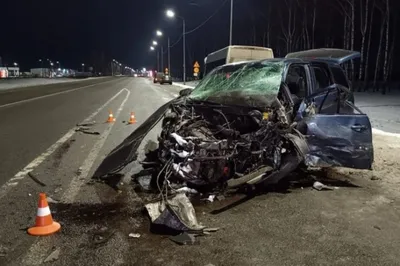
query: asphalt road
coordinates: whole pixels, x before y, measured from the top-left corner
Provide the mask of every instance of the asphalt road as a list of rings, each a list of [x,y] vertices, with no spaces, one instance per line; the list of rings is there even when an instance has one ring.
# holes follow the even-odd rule
[[[396,197],[381,188],[379,182],[364,178],[357,172],[339,176],[347,182],[335,181],[332,185],[339,186],[337,190],[326,192],[318,192],[311,189],[309,180],[298,185],[286,193],[268,193],[249,200],[220,214],[210,214],[211,210],[218,209],[238,198],[234,197],[214,204],[195,206],[199,221],[210,227],[220,227],[219,231],[209,236],[201,238],[197,246],[178,246],[166,238],[150,232],[149,221],[142,211],[143,195],[134,193],[130,183],[130,176],[139,169],[138,163],[133,163],[125,169],[117,191],[104,184],[90,182],[91,175],[104,157],[159,107],[177,95],[181,87],[154,84],[146,78],[116,78],[101,81],[95,84],[68,85],[55,85],[51,88],[36,87],[34,96],[26,97],[24,93],[16,91],[14,95],[8,94],[10,100],[0,104],[0,145],[2,149],[0,160],[0,211],[0,265],[42,265],[51,253],[59,253],[52,265],[255,265],[400,265],[397,254],[400,246],[399,205]],[[34,237],[27,235],[26,228],[34,224],[39,192],[45,192],[51,198],[50,206],[54,219],[62,224],[62,231],[48,237]],[[89,128],[101,135],[91,135],[74,132],[75,125],[81,121],[94,121],[98,122]],[[157,138],[157,126],[146,138],[139,150],[143,151],[146,140]],[[105,123],[109,110],[113,111],[116,121],[110,124]],[[137,124],[126,125],[131,111],[135,113]],[[312,173],[325,183],[326,173]],[[129,238],[129,233],[140,233],[140,238]],[[25,174],[30,171],[42,185]]]

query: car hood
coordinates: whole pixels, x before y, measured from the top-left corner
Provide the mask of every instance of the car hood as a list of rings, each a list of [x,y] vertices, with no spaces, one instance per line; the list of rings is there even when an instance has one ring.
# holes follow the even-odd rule
[[[100,178],[117,173],[118,172],[131,162],[135,161],[137,158],[137,151],[141,143],[145,137],[151,130],[162,118],[170,106],[175,103],[176,103],[182,100],[178,98],[166,103],[162,106],[156,111],[142,124],[123,141],[107,155],[100,165],[96,170],[93,177],[96,178]]]

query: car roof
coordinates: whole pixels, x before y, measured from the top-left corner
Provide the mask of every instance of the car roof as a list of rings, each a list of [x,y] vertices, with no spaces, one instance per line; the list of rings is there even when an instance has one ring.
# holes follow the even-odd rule
[[[266,62],[281,62],[285,64],[300,63],[304,64],[317,63],[323,63],[327,64],[331,66],[339,66],[338,62],[336,60],[327,58],[321,59],[323,58],[317,58],[313,59],[309,58],[305,59],[301,58],[272,58],[268,59],[265,59],[248,61],[231,63],[220,66],[215,69],[220,69],[228,66],[232,66],[239,65],[237,66],[243,65],[256,64]]]

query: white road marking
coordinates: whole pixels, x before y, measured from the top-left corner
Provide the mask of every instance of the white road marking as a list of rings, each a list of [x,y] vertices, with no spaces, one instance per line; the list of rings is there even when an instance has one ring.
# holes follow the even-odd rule
[[[0,187],[0,199],[4,197],[8,193],[11,188],[16,186],[20,180],[24,179],[27,173],[31,171],[42,163],[48,157],[57,150],[60,146],[71,138],[75,133],[75,127],[70,130],[62,137],[51,146],[43,153],[38,157],[36,158],[25,167],[12,178],[6,182],[3,186]],[[82,122],[87,122],[91,120],[103,109],[112,101],[120,95],[126,89],[122,89],[115,95],[88,117]]]
[[[1,108],[7,107],[19,104],[33,101],[45,98],[54,96],[71,92],[86,88],[113,81],[115,80],[110,80],[108,81],[102,82],[85,86],[69,90],[67,90],[50,94],[45,95],[28,99],[10,103],[2,105],[0,105],[0,109]]]
[[[374,134],[386,136],[396,137],[400,137],[400,134],[396,133],[392,133],[383,131],[375,128],[372,128],[372,133]]]
[[[89,176],[89,173],[99,153],[112,129],[115,124],[113,122],[101,135],[100,139],[96,142],[92,149],[80,168],[82,171],[80,175],[73,178],[71,182],[69,187],[62,197],[62,201],[66,203],[71,203],[73,202],[81,187],[86,181],[85,179]],[[115,117],[118,117],[122,110],[129,97],[131,92],[126,89],[122,89],[127,91],[127,94],[125,98],[122,102],[119,109],[115,115]]]
[[[107,138],[110,133],[112,128],[115,123],[112,123],[102,134],[99,140],[95,144],[88,156],[83,163],[81,167],[82,171],[78,177],[74,177],[71,182],[70,185],[63,195],[62,200],[67,203],[69,202],[73,202],[80,188],[86,181],[85,181],[99,153]],[[46,253],[49,248],[52,244],[51,238],[38,238],[38,240],[31,246],[23,259],[24,265],[42,265],[42,261],[44,260],[47,255]],[[110,102],[116,97],[124,91],[127,91],[127,94],[114,117],[118,117],[121,111],[120,111],[127,101],[129,97],[131,92],[125,88],[124,88],[97,111],[94,113],[97,113],[84,120],[89,121]]]

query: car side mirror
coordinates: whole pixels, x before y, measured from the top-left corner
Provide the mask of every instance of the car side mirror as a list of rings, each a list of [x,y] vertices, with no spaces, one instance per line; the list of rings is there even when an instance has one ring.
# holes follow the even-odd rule
[[[192,91],[192,89],[191,88],[188,88],[184,89],[179,92],[179,96],[183,97],[184,96],[188,96]]]

